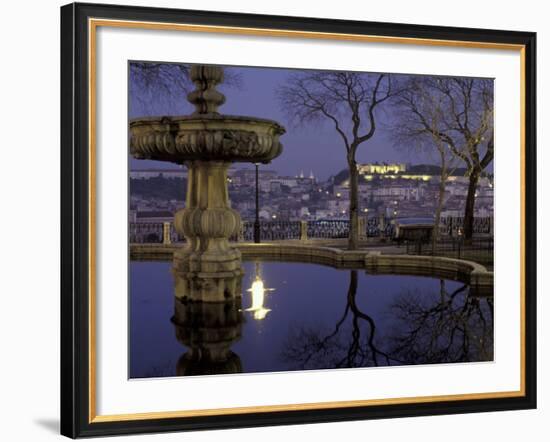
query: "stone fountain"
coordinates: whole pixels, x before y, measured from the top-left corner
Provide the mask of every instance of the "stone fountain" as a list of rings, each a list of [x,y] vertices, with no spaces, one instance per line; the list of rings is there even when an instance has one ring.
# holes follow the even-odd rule
[[[174,253],[174,270],[188,282],[179,292],[179,298],[195,301],[219,302],[241,296],[241,253],[229,244],[229,239],[240,231],[241,221],[239,213],[230,207],[227,184],[227,172],[230,165],[235,162],[268,163],[282,153],[282,147],[279,138],[286,130],[274,121],[250,117],[221,115],[217,110],[225,101],[225,96],[215,88],[223,81],[224,70],[219,66],[195,65],[190,68],[190,77],[197,88],[186,97],[195,107],[195,111],[189,116],[165,116],[137,119],[130,121],[130,153],[137,159],[149,159],[184,164],[188,169],[186,207],[175,214],[174,224],[177,232],[186,237],[186,245]]]

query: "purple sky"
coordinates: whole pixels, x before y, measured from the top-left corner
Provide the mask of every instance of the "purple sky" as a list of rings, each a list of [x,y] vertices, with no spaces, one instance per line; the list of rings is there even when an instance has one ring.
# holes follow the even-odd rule
[[[289,122],[284,110],[280,108],[275,92],[277,87],[284,84],[288,77],[294,70],[278,68],[258,68],[240,67],[231,69],[240,76],[241,84],[237,87],[220,86],[219,88],[226,96],[226,103],[219,109],[222,114],[247,115],[272,119],[286,127],[287,131],[281,138],[284,148],[283,153],[270,164],[262,167],[276,170],[282,174],[294,176],[302,171],[308,176],[311,170],[317,178],[325,179],[346,168],[345,151],[342,141],[331,124],[309,124],[299,128],[293,127]],[[415,164],[422,163],[433,163],[430,157],[394,147],[386,122],[387,114],[380,109],[379,116],[380,123],[373,138],[362,144],[358,151],[357,158],[358,162],[402,162]],[[136,94],[131,91],[129,99],[129,117],[134,118],[149,115],[179,115],[192,113],[193,108],[183,95],[180,99],[166,99],[155,97],[148,102],[136,99]],[[136,160],[131,158],[131,169],[178,167],[172,164],[146,160]],[[253,167],[240,164],[238,167]],[[134,84],[133,91],[137,89]]]

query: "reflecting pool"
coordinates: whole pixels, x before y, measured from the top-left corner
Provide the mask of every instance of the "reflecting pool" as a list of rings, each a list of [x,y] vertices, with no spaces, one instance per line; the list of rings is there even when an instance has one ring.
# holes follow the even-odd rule
[[[485,361],[493,361],[493,298],[474,295],[463,282],[405,275],[369,275],[363,270],[341,270],[309,263],[261,262],[243,262],[245,273],[242,280],[242,299],[221,304],[205,305],[184,302],[175,298],[179,283],[171,271],[172,262],[153,262],[133,261],[130,265],[130,336],[129,377],[134,378],[260,372]],[[205,363],[191,362],[198,351],[209,355]]]

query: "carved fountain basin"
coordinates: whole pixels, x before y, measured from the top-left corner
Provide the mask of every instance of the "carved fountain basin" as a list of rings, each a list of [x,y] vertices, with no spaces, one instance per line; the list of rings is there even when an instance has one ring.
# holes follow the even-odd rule
[[[130,143],[131,154],[138,159],[149,159],[174,162],[180,164],[190,161],[210,161],[267,163],[282,153],[282,146],[278,138],[286,131],[283,127],[274,121],[258,118],[212,114],[184,116],[143,118],[130,121],[131,138]]]

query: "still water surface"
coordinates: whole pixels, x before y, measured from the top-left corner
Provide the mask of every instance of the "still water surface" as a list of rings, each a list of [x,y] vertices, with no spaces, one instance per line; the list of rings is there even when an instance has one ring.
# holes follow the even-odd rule
[[[468,286],[461,282],[403,275],[367,275],[364,270],[339,270],[314,264],[270,262],[244,262],[245,274],[242,281],[243,296],[240,305],[232,305],[220,310],[197,313],[182,304],[174,298],[174,278],[170,271],[171,262],[130,262],[130,377],[134,378],[223,373],[240,373],[399,365],[484,361],[493,360],[493,299],[470,295]],[[230,347],[231,355],[228,360],[211,367],[202,365],[190,367],[188,362],[189,344],[205,337],[211,347]],[[262,280],[264,291],[257,283]],[[209,318],[205,327],[204,314]]]

